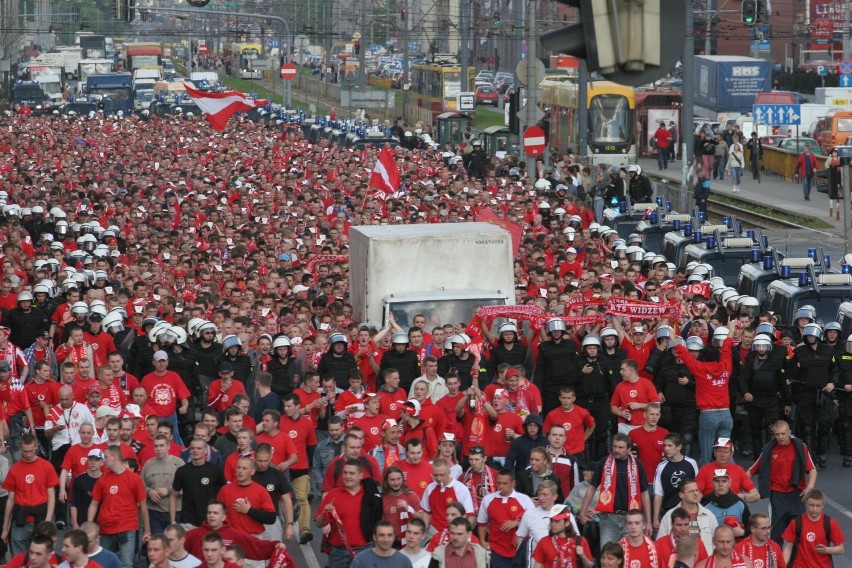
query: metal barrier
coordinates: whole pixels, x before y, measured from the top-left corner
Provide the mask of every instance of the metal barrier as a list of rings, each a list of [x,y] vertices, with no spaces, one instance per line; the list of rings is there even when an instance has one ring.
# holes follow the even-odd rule
[[[783,150],[775,147],[763,146],[763,175],[769,175],[776,176],[783,179],[787,182],[793,182],[798,180],[796,173],[796,164],[799,154],[795,152]],[[819,169],[824,163],[825,157],[816,153],[817,162]]]

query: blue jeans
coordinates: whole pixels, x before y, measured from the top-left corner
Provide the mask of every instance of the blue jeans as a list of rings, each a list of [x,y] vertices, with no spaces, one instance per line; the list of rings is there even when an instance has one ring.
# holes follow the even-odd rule
[[[809,198],[813,176],[806,175],[803,179],[803,190],[805,198]]]
[[[113,552],[118,555],[123,568],[133,568],[134,564],[134,558],[137,546],[137,531],[128,531],[126,532],[109,535],[101,534],[100,543],[102,547]],[[136,511],[131,513],[135,515]]]
[[[742,167],[731,167],[730,170],[732,179],[732,183],[734,187],[739,186],[742,176]]]
[[[491,554],[491,560],[490,564],[491,568],[514,568],[515,566],[514,557],[509,558],[499,555],[492,551]]]
[[[657,157],[658,164],[658,168],[661,170],[667,169],[667,165],[669,157],[669,148],[658,148]]]
[[[349,568],[353,560],[353,557],[346,547],[340,547],[332,546],[330,554],[328,555],[329,565],[328,563],[329,568]],[[369,547],[353,548],[356,555],[361,551]]]
[[[724,179],[725,173],[725,156],[714,156],[713,165],[713,179]]]
[[[168,512],[149,510],[149,522],[151,530],[151,534],[161,534],[170,523],[170,516]],[[179,519],[179,512],[176,513]]]
[[[618,542],[622,537],[626,535],[625,522],[625,515],[612,513],[599,513],[597,516],[599,524],[600,545],[601,547],[609,542]]]
[[[11,524],[9,538],[9,545],[12,556],[22,553],[28,553],[30,540],[35,526],[33,522],[29,522],[20,527],[15,525],[14,518]]]
[[[177,413],[176,412],[164,419],[170,422],[173,426],[173,442],[181,446],[185,446],[180,435]],[[156,534],[155,532],[151,534]]]
[[[728,409],[712,410],[701,411],[699,415],[699,433],[700,455],[700,465],[702,466],[713,461],[713,447],[718,438],[730,438],[733,427],[733,419]]]

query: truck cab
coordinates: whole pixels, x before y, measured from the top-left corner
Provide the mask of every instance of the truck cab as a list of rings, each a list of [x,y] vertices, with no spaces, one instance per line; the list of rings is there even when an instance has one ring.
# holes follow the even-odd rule
[[[61,104],[63,97],[63,82],[59,75],[39,75],[35,77],[35,81],[39,84],[46,95],[50,98],[51,102],[55,105]]]
[[[16,110],[28,104],[33,116],[43,115],[51,111],[53,106],[51,99],[44,91],[39,83],[34,81],[19,81],[13,86],[11,102],[11,106],[12,110]]]
[[[783,279],[774,281],[769,284],[767,292],[767,300],[770,310],[774,312],[779,321],[783,324],[788,326],[793,325],[793,317],[797,310],[805,305],[813,305],[816,310],[816,321],[820,326],[836,319],[841,304],[850,299],[850,286],[852,286],[852,274],[823,274],[817,275],[810,270],[795,279]]]

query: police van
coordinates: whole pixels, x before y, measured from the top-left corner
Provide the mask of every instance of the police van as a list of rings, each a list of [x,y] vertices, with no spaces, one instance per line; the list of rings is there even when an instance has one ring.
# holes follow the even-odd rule
[[[817,275],[828,272],[822,261],[823,255],[818,255],[819,261],[809,257],[789,257],[781,259],[774,250],[772,257],[768,263],[765,257],[763,262],[745,264],[741,268],[736,287],[740,294],[756,298],[760,303],[762,309],[768,309],[767,296],[768,286],[773,281],[784,278],[798,278],[799,273],[808,272],[808,267],[812,266],[814,271]]]
[[[757,240],[749,236],[727,236],[727,225],[702,227],[702,233],[694,233],[694,243],[687,245],[684,249],[680,266],[684,266],[691,262],[707,264],[712,266],[714,275],[720,277],[728,287],[736,285],[742,266],[755,262],[760,262],[764,257],[773,255],[773,248],[764,246],[763,239],[758,236]],[[782,253],[774,253],[780,256]]]
[[[681,230],[673,230],[665,234],[663,238],[662,253],[669,261],[674,263],[677,267],[683,267],[687,264],[685,252],[688,246],[697,242],[696,239],[703,241],[705,235],[715,235],[718,231],[719,237],[713,238],[728,237],[730,229],[725,225],[715,225],[707,224],[699,226],[695,223],[693,218],[693,222],[689,224],[683,224]],[[694,230],[693,227],[700,227]]]
[[[672,212],[664,215],[661,221],[654,223],[652,215],[650,219],[639,222],[636,227],[636,231],[642,233],[643,237],[642,241],[643,246],[646,250],[659,251],[663,249],[663,241],[665,234],[670,233],[679,222],[680,225],[690,223],[692,217],[688,214],[681,214]]]
[[[841,327],[841,333],[840,340],[845,341],[848,336],[852,333],[852,301],[845,301],[840,304],[835,320]]]
[[[604,222],[602,224],[608,226],[617,232],[621,238],[626,239],[631,233],[635,232],[638,224],[645,219],[646,215],[649,210],[654,210],[659,214],[658,203],[639,203],[629,204],[628,202],[622,201],[618,207],[608,208],[603,211]]]
[[[769,310],[773,312],[781,323],[787,325],[792,325],[794,316],[797,310],[803,306],[808,305],[814,306],[816,313],[816,323],[824,326],[828,322],[835,321],[841,304],[850,299],[850,287],[852,287],[852,274],[816,274],[812,266],[794,279],[780,279],[769,283],[767,291],[767,301]]]

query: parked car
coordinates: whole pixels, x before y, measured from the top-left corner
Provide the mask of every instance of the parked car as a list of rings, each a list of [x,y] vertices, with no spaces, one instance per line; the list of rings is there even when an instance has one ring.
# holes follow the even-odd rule
[[[808,145],[811,151],[816,154],[821,154],[820,148],[818,143],[814,138],[800,136],[800,137],[785,138],[778,143],[778,147],[783,150],[797,153],[801,153],[806,145]]]
[[[498,102],[498,92],[493,86],[479,86],[475,92],[475,104],[488,104],[497,106]]]

